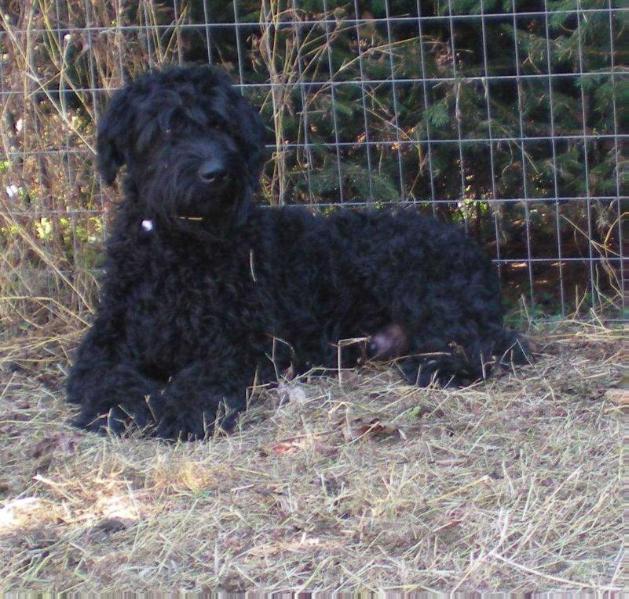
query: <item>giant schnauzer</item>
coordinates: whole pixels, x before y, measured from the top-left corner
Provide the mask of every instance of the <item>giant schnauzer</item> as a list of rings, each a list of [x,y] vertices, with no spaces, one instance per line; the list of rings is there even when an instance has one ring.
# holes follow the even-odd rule
[[[115,94],[99,126],[97,140],[99,170],[106,183],[112,184],[119,169],[125,165],[124,199],[117,209],[108,245],[106,271],[97,318],[82,343],[68,382],[68,398],[82,407],[75,423],[88,429],[121,432],[130,424],[166,438],[203,438],[216,424],[229,429],[246,405],[246,390],[255,381],[269,382],[288,367],[294,372],[337,365],[339,339],[366,338],[365,348],[349,346],[341,352],[343,365],[353,366],[363,357],[395,359],[406,379],[415,384],[461,384],[485,377],[497,361],[526,358],[518,336],[504,328],[497,274],[479,247],[457,227],[419,216],[409,208],[395,211],[340,209],[322,217],[297,207],[269,208],[252,203],[263,161],[264,128],[258,114],[233,87],[225,74],[211,67],[174,67],[146,73]]]

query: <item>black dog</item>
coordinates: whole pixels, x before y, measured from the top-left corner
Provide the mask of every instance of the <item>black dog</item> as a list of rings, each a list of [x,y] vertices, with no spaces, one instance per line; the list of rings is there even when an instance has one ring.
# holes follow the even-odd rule
[[[251,205],[263,159],[263,126],[257,113],[232,87],[226,75],[209,67],[190,67],[146,73],[115,95],[98,129],[98,166],[105,181],[111,185],[119,168],[126,164],[125,198],[118,210],[108,246],[107,272],[97,319],[82,343],[68,382],[69,400],[82,405],[77,424],[88,429],[122,431],[130,423],[163,437],[202,438],[217,421],[226,429],[234,424],[236,414],[245,408],[247,387],[256,380],[269,381],[289,366],[300,373],[312,366],[335,367],[340,339],[367,337],[372,358],[395,359],[408,380],[419,385],[461,383],[485,377],[492,363],[510,353],[519,359],[526,357],[516,335],[504,329],[497,278],[489,260],[458,228],[420,217],[410,210],[396,212],[339,210],[324,218],[297,208],[273,209]],[[355,365],[361,349],[350,346],[341,353],[345,364]]]

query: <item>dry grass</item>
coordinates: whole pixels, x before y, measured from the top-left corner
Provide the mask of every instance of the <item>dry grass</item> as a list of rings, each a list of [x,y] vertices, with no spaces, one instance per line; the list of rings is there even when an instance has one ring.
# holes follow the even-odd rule
[[[241,432],[201,443],[171,445],[152,440],[104,438],[70,429],[65,423],[72,411],[60,390],[64,358],[50,358],[36,370],[4,370],[0,396],[0,579],[5,589],[74,590],[184,590],[303,589],[338,590],[393,589],[478,590],[619,589],[622,551],[621,448],[621,408],[612,399],[622,378],[621,333],[593,327],[564,328],[562,332],[546,333],[539,341],[541,356],[535,365],[465,390],[423,390],[402,385],[391,370],[344,373],[343,380],[315,378],[283,383],[278,389],[262,391],[262,399],[243,417]]]

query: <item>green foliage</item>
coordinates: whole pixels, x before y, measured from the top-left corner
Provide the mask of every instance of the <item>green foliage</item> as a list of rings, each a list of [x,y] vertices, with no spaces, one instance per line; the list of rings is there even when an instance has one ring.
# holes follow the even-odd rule
[[[446,126],[451,121],[451,117],[448,111],[447,103],[444,99],[428,107],[428,108],[424,113],[424,117],[433,127],[438,129]]]

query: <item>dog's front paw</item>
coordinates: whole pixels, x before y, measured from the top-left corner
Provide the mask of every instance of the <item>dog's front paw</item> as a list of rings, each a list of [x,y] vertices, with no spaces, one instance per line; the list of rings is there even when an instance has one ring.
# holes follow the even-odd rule
[[[170,407],[165,410],[158,423],[155,433],[157,437],[170,440],[181,440],[185,441],[202,440],[212,435],[215,426],[216,416],[211,410],[196,410],[178,409],[175,407]]]
[[[70,421],[73,426],[92,432],[103,434],[110,432],[114,434],[121,435],[127,427],[125,414],[118,408],[113,408],[107,413],[99,414],[90,410],[83,409],[79,414]]]
[[[117,406],[111,408],[107,413],[99,413],[89,409],[83,409],[71,422],[72,425],[85,430],[102,434],[112,434],[121,436],[127,432],[135,430],[143,430],[150,429],[154,423],[150,410],[137,410],[132,414]]]
[[[162,404],[161,383],[148,378],[129,365],[118,365],[105,372],[88,373],[86,368],[74,375],[68,383],[68,400],[81,405],[80,413],[70,422],[75,426],[94,432],[121,435],[129,431],[142,431],[150,433],[156,422]]]
[[[175,389],[167,389],[164,396],[164,407],[159,417],[155,436],[166,439],[187,441],[208,439],[212,435],[217,427],[228,432],[234,428],[237,419],[238,411],[227,409],[222,399],[218,399],[209,392],[190,391],[186,394]]]

